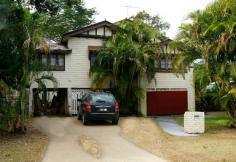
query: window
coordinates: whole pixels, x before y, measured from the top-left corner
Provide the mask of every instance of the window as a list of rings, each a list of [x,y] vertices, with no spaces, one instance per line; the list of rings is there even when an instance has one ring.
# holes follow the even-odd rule
[[[170,60],[164,59],[160,61],[160,65],[158,71],[161,72],[172,72],[172,61]]]
[[[47,55],[42,55],[42,64],[47,65],[48,61],[48,59]]]
[[[161,60],[161,69],[165,69],[166,67],[166,60]]]
[[[51,58],[50,56],[51,60],[50,58],[51,64],[49,65],[53,66],[56,66],[56,60],[57,62],[56,57],[56,55],[55,54],[51,54]]]
[[[96,57],[98,52],[94,50],[95,51],[89,51],[89,55],[90,65],[90,69],[93,65],[94,66],[96,59]]]
[[[90,57],[90,67],[94,66],[96,59],[96,55],[94,54],[93,53]]]
[[[93,95],[92,96],[92,101],[93,103],[101,101],[99,102],[105,102],[114,103],[115,100],[113,96],[112,95],[104,94],[95,94]]]
[[[58,60],[58,65],[60,66],[64,66],[65,64],[65,59],[64,55],[58,55],[59,59]]]
[[[167,60],[167,69],[172,69],[172,62],[169,60]]]
[[[47,65],[49,69],[49,70],[60,71],[64,71],[65,69],[65,55],[63,54],[41,54],[40,60],[42,64]]]

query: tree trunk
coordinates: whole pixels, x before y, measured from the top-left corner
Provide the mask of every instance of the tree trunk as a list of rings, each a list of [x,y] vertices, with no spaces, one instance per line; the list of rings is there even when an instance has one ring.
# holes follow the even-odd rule
[[[21,112],[20,116],[21,124],[21,130],[24,134],[25,132],[25,100],[24,102],[25,96],[25,91],[23,87],[20,92],[20,100]]]
[[[230,127],[236,127],[236,111],[235,100],[233,100],[231,104],[229,104],[228,110],[227,110],[229,115],[231,119],[231,122]]]

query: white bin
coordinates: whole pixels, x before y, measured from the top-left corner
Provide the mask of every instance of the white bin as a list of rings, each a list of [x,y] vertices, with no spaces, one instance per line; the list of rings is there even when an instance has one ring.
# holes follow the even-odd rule
[[[205,117],[204,112],[185,112],[184,117],[184,132],[189,133],[193,133],[191,134],[198,133],[204,133],[205,129]]]

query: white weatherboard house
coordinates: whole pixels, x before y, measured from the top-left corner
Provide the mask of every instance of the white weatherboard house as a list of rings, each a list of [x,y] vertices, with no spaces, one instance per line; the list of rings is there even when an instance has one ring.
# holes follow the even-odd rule
[[[57,96],[52,99],[52,106],[57,107],[61,108],[53,111],[69,115],[73,115],[77,114],[77,99],[81,97],[84,93],[90,89],[91,85],[91,79],[89,75],[90,68],[93,64],[96,56],[95,52],[102,46],[104,40],[113,36],[116,32],[117,26],[107,21],[103,21],[65,34],[64,33],[61,45],[51,42],[50,47],[51,50],[50,55],[40,54],[39,52],[39,58],[42,63],[49,65],[54,76],[58,82],[58,90],[56,94],[51,93],[51,96]],[[192,69],[185,73],[185,78],[176,76],[172,71],[172,66],[170,60],[163,59],[160,64],[160,68],[155,76],[156,80],[150,83],[146,81],[143,82],[143,86],[146,92],[140,104],[140,111],[144,116],[148,116],[168,114],[174,114],[183,113],[188,110],[195,110],[195,103],[194,88],[192,78]],[[30,89],[30,111],[32,114],[36,111],[37,103],[35,96],[37,85],[35,82]],[[163,53],[171,54],[175,54],[175,51],[170,50],[168,47],[168,40],[163,43]],[[47,82],[47,88],[51,91],[53,87],[53,83]]]

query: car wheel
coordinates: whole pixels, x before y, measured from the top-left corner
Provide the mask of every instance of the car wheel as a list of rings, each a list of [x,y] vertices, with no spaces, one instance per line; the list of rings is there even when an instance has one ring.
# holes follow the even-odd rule
[[[82,116],[82,121],[83,125],[87,125],[88,124],[88,120],[86,118],[84,114]]]
[[[113,119],[112,122],[113,125],[117,125],[118,123],[118,119]]]

